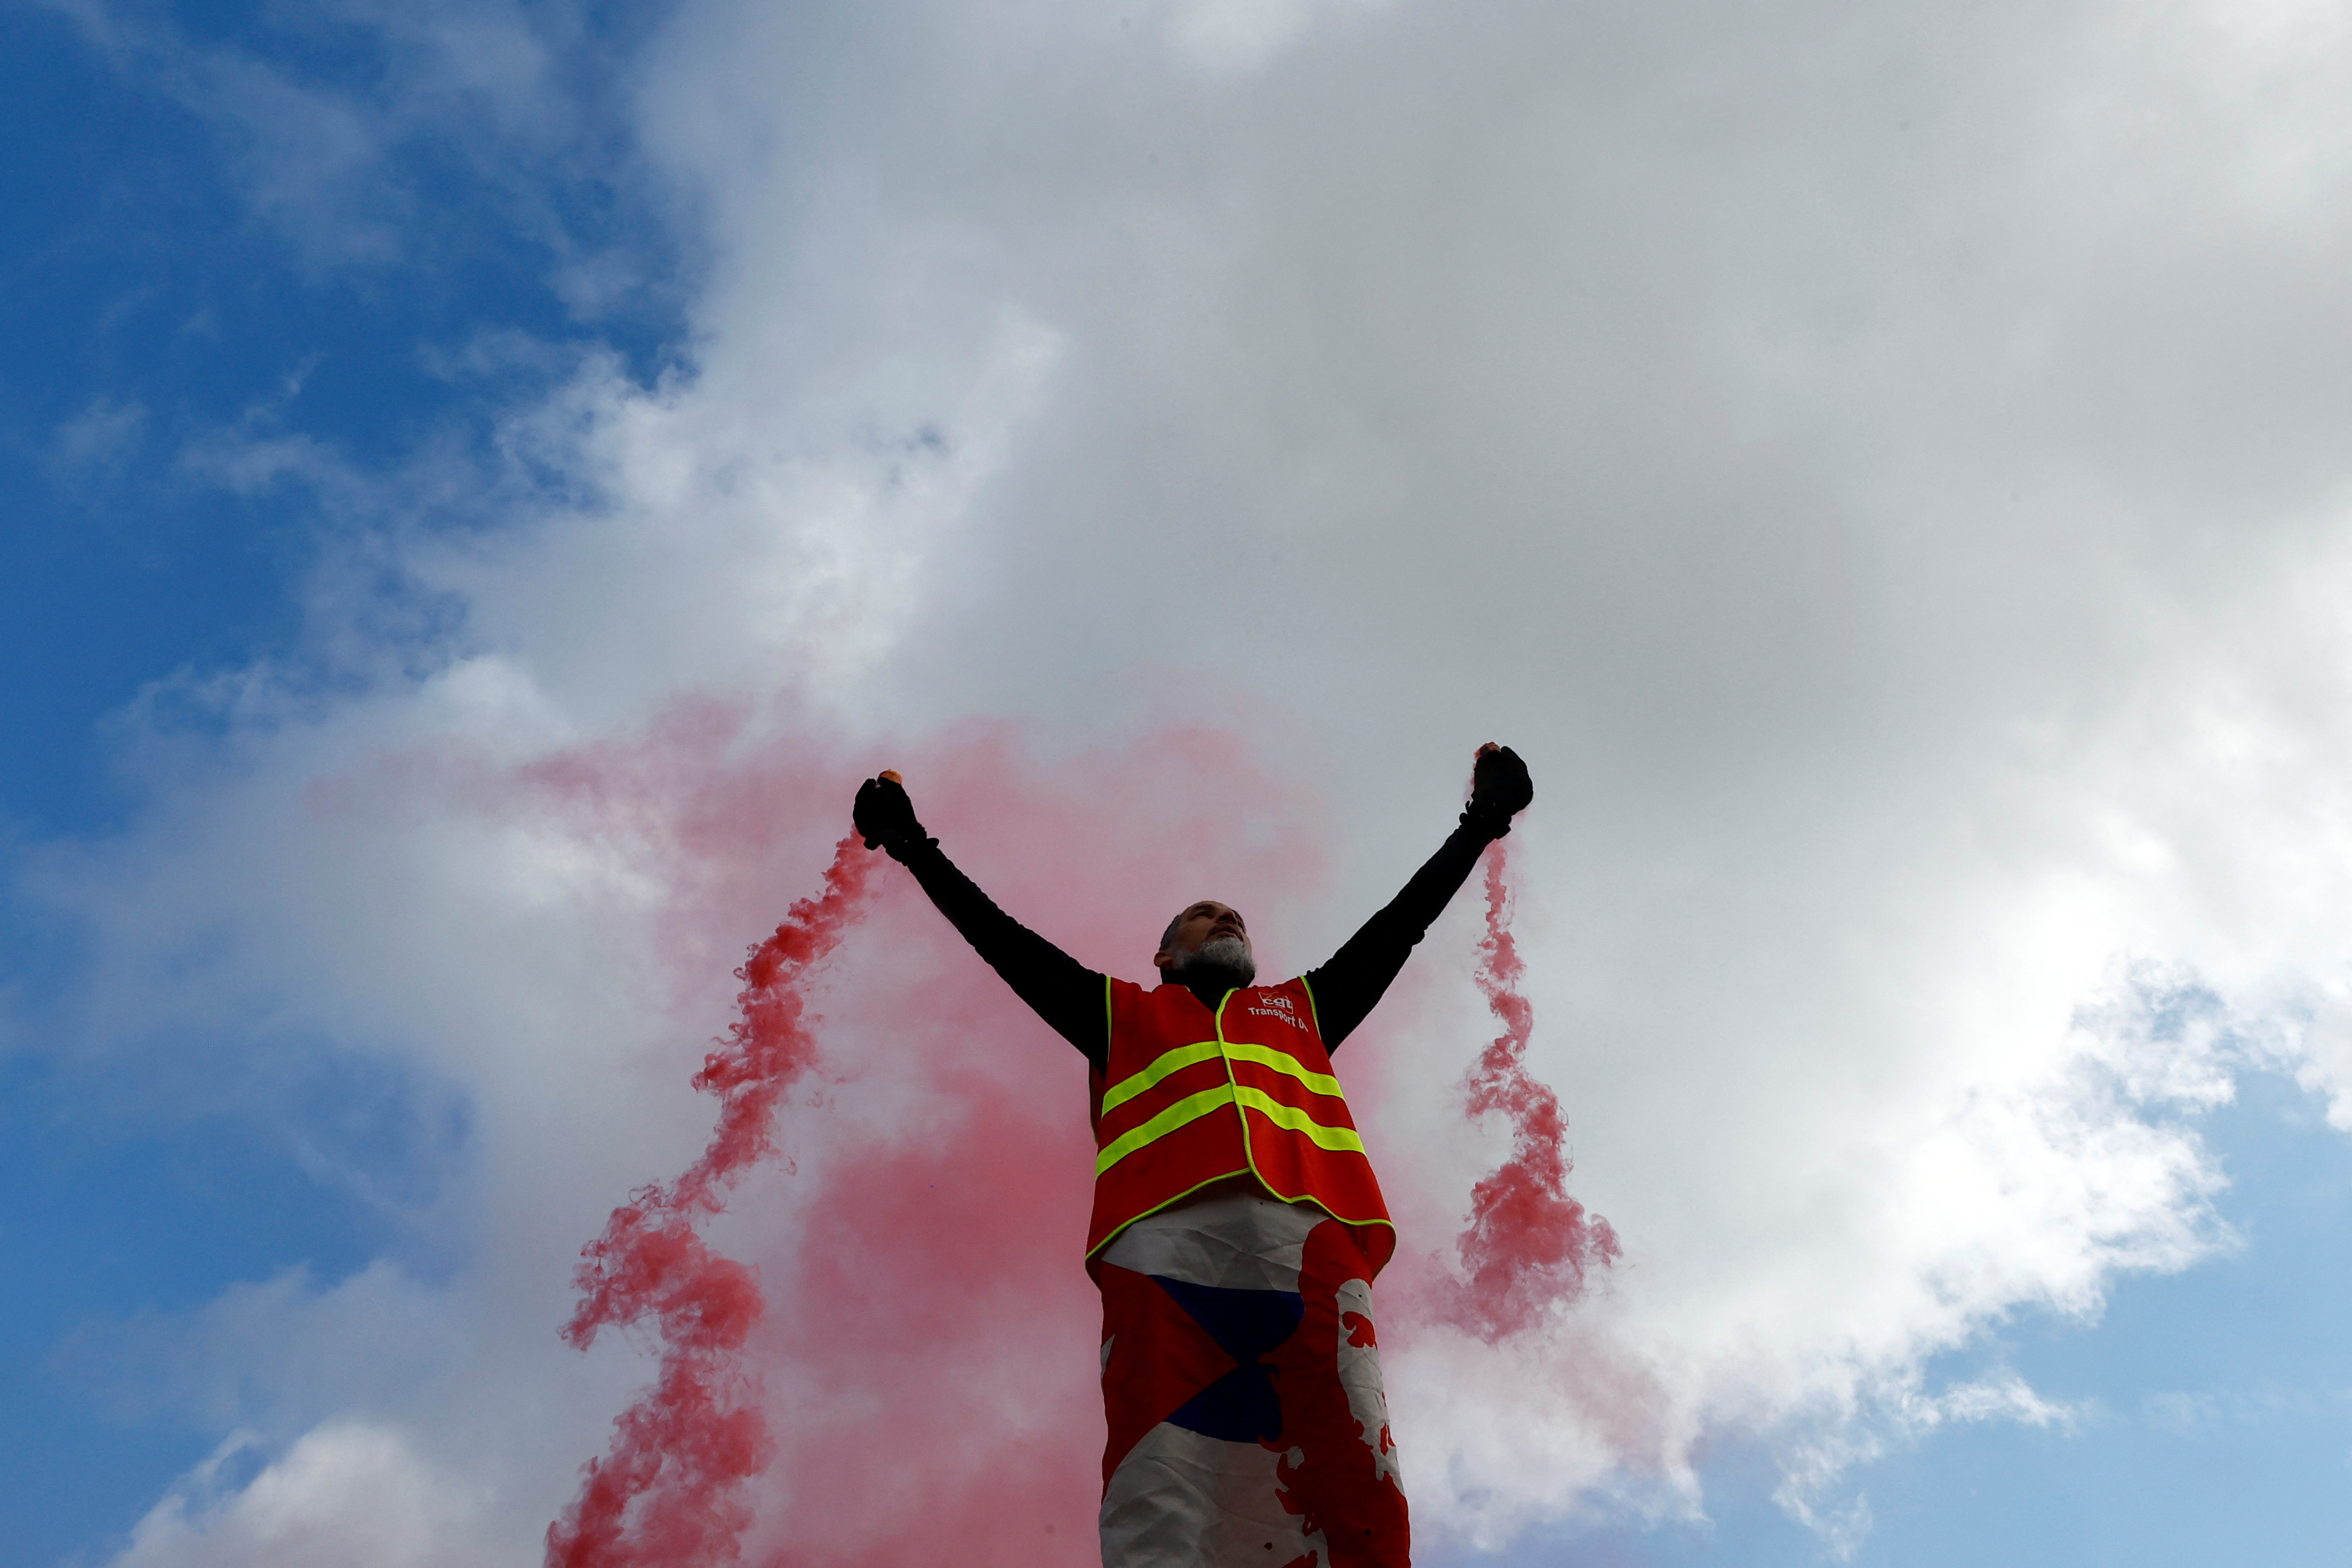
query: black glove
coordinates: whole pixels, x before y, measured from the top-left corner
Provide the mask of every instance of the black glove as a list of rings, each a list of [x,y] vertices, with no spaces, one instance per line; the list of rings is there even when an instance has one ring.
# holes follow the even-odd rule
[[[865,781],[857,791],[853,809],[853,824],[869,850],[881,847],[898,858],[912,847],[936,842],[926,838],[906,790],[895,772],[887,772]]]
[[[1480,747],[1475,758],[1471,799],[1460,821],[1481,827],[1496,839],[1508,833],[1512,816],[1530,804],[1534,791],[1525,763],[1512,748],[1490,742]]]

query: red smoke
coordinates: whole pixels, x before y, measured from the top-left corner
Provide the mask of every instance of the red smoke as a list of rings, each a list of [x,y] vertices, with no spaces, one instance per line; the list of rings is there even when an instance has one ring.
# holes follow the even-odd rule
[[[720,1099],[717,1127],[704,1154],[672,1184],[646,1187],[613,1213],[603,1236],[587,1248],[577,1278],[583,1299],[562,1334],[575,1347],[587,1349],[601,1330],[653,1319],[662,1344],[659,1377],[618,1419],[609,1457],[588,1461],[580,1495],[547,1532],[548,1568],[690,1568],[735,1561],[753,1511],[740,1493],[773,1457],[756,1369],[741,1364],[740,1352],[764,1312],[759,1281],[751,1268],[711,1250],[698,1229],[744,1173],[774,1150],[777,1103],[816,1060],[801,983],[809,968],[829,956],[866,902],[868,857],[854,834],[838,844],[820,898],[796,900],[784,921],[740,969],[739,1019],[692,1082]]]
[[[1246,909],[1268,974],[1292,974],[1327,956],[1277,947],[1320,892],[1319,802],[1268,773],[1232,733],[1178,727],[1041,766],[1006,727],[981,727],[856,764],[800,739],[761,741],[740,713],[707,705],[678,708],[641,740],[583,746],[518,768],[468,770],[492,810],[560,821],[568,838],[660,894],[650,930],[683,1008],[699,1009],[740,936],[829,849],[827,879],[743,965],[735,1020],[694,1082],[720,1099],[718,1130],[683,1176],[633,1196],[587,1252],[568,1338],[583,1346],[609,1326],[658,1354],[655,1382],[621,1416],[548,1539],[548,1564],[572,1568],[889,1568],[934,1560],[1021,1568],[1076,1568],[1097,1560],[1094,1531],[1103,1420],[1097,1381],[1099,1309],[1080,1264],[1091,1168],[1084,1066],[964,945],[900,869],[838,835],[857,778],[896,763],[930,832],[1002,906],[1091,967],[1144,977],[1166,916],[1204,895]],[[1472,1112],[1504,1111],[1516,1133],[1511,1159],[1478,1186],[1461,1251],[1473,1279],[1449,1316],[1491,1338],[1525,1325],[1615,1252],[1609,1228],[1566,1198],[1558,1101],[1522,1065],[1528,1029],[1497,853],[1488,867],[1488,934],[1478,974],[1507,1029],[1471,1075]]]
[[[1517,987],[1525,968],[1510,931],[1511,896],[1506,881],[1507,842],[1498,841],[1486,854],[1486,930],[1479,947],[1475,981],[1503,1027],[1465,1078],[1471,1115],[1503,1113],[1512,1128],[1512,1152],[1494,1172],[1475,1185],[1469,1222],[1456,1242],[1470,1279],[1450,1304],[1449,1319],[1490,1343],[1530,1327],[1554,1304],[1571,1304],[1582,1292],[1588,1268],[1609,1266],[1621,1253],[1612,1228],[1566,1194],[1565,1180],[1572,1166],[1565,1147],[1566,1121],[1555,1091],[1528,1073],[1524,1059],[1533,1023],[1533,1008]]]
[[[1099,1307],[1080,1263],[1092,1167],[1084,1059],[1043,1027],[940,917],[903,870],[858,847],[839,848],[824,897],[803,904],[744,970],[743,1011],[701,1081],[722,1095],[722,1128],[687,1176],[636,1196],[590,1251],[573,1339],[635,1321],[659,1356],[656,1384],[614,1423],[610,1447],[549,1536],[549,1563],[604,1568],[752,1563],[805,1568],[887,1568],[939,1559],[1013,1568],[1078,1568],[1093,1561],[1103,1417],[1097,1382]],[[888,761],[901,768],[928,829],[1002,905],[1090,967],[1142,975],[1169,914],[1205,895],[1248,908],[1268,963],[1320,957],[1267,951],[1321,883],[1316,802],[1269,775],[1233,734],[1181,727],[1040,767],[1003,727],[976,727],[854,767],[806,745],[747,738],[742,715],[706,706],[677,711],[641,741],[583,746],[477,785],[498,812],[561,820],[569,837],[665,896],[652,931],[684,1006],[697,1006],[728,942],[835,842],[857,779]],[[749,1168],[767,1125],[782,1157]]]

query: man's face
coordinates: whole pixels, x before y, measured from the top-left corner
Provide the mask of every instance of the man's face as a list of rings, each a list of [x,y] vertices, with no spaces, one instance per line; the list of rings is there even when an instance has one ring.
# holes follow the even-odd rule
[[[1191,905],[1179,916],[1173,936],[1155,957],[1155,966],[1165,970],[1197,954],[1209,942],[1229,938],[1238,941],[1246,953],[1250,942],[1242,917],[1229,906],[1215,901],[1203,901]]]

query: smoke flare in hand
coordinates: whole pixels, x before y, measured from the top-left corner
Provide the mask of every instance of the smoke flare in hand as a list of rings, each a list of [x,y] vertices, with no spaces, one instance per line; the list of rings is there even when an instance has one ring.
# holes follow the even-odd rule
[[[773,1453],[754,1372],[740,1364],[740,1354],[764,1311],[754,1270],[709,1249],[698,1226],[723,1207],[728,1187],[774,1148],[778,1101],[815,1060],[801,982],[834,949],[866,899],[869,859],[854,836],[840,841],[819,897],[795,901],[783,922],[740,968],[739,1018],[692,1082],[721,1101],[716,1129],[702,1155],[671,1184],[645,1187],[613,1213],[603,1235],[586,1248],[576,1279],[583,1296],[562,1335],[584,1350],[603,1329],[653,1320],[662,1348],[658,1378],[616,1420],[610,1453],[585,1465],[582,1490],[547,1533],[547,1568],[698,1568],[735,1562],[752,1511],[741,1490]]]
[[[1565,1147],[1566,1120],[1556,1092],[1528,1072],[1524,1060],[1533,1023],[1533,1008],[1517,988],[1525,969],[1510,931],[1511,897],[1506,879],[1507,846],[1499,840],[1486,853],[1486,925],[1475,979],[1504,1030],[1486,1047],[1465,1079],[1471,1116],[1501,1112],[1512,1126],[1512,1151],[1498,1167],[1475,1186],[1469,1222],[1456,1241],[1470,1279],[1449,1314],[1456,1323],[1490,1343],[1531,1327],[1551,1305],[1571,1303],[1581,1294],[1589,1268],[1610,1266],[1621,1253],[1612,1228],[1566,1194],[1566,1178],[1572,1166]]]

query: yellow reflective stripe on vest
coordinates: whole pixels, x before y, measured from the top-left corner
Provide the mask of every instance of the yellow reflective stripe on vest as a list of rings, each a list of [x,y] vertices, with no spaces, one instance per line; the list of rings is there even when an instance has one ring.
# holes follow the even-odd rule
[[[1224,1052],[1228,1057],[1268,1066],[1297,1081],[1318,1094],[1344,1099],[1340,1082],[1333,1076],[1312,1071],[1292,1056],[1275,1048],[1249,1042],[1225,1042]]]
[[[1248,1042],[1221,1042],[1212,1040],[1175,1048],[1163,1053],[1142,1070],[1106,1090],[1100,1106],[1104,1113],[1146,1092],[1182,1068],[1216,1058],[1221,1052],[1231,1058],[1267,1066],[1294,1079],[1318,1094],[1345,1099],[1339,1081],[1332,1075],[1315,1072],[1289,1054],[1269,1046]]]
[[[1252,1086],[1241,1085],[1234,1088],[1233,1097],[1244,1108],[1256,1111],[1286,1130],[1301,1133],[1323,1149],[1363,1154],[1363,1146],[1358,1134],[1350,1129],[1328,1126],[1315,1122],[1306,1112],[1283,1103]]]
[[[1220,1042],[1210,1040],[1175,1048],[1163,1053],[1142,1070],[1106,1090],[1099,1108],[1106,1113],[1155,1086],[1169,1076],[1187,1066],[1219,1057]]]
[[[1229,1082],[1199,1092],[1171,1104],[1102,1148],[1097,1155],[1097,1176],[1130,1153],[1236,1099],[1235,1087]],[[1244,1094],[1254,1094],[1259,1092],[1243,1090]],[[1210,1054],[1215,1054],[1213,1041]]]

